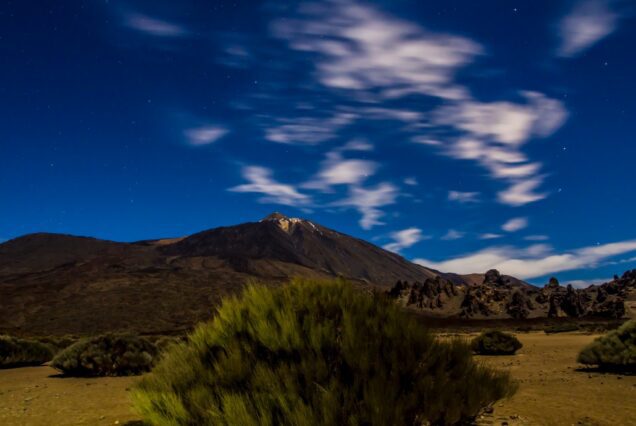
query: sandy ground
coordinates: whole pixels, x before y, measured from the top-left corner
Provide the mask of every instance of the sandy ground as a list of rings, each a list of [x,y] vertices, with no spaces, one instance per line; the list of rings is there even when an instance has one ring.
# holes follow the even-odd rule
[[[13,426],[44,425],[48,426],[79,425],[122,425],[137,418],[132,411],[128,390],[138,378],[133,377],[101,378],[57,378],[58,371],[46,366],[0,370],[0,425]]]
[[[508,369],[520,383],[519,391],[512,399],[495,403],[494,412],[478,420],[480,425],[600,425],[636,425],[636,376],[624,376],[577,371],[576,355],[581,348],[592,340],[595,336],[572,333],[549,335],[542,333],[518,334],[524,346],[515,356],[495,357],[477,357],[482,361],[497,368]],[[115,378],[80,379],[55,377],[56,371],[48,367],[25,368],[0,370],[0,425],[101,425],[124,424],[137,418],[131,409],[128,390],[137,379],[133,377]]]
[[[528,333],[517,336],[525,346],[514,356],[488,357],[477,357],[493,367],[509,370],[520,385],[516,394],[510,399],[495,404],[493,413],[481,419],[480,424],[488,424],[501,425],[504,421],[511,425],[606,425],[619,426],[636,425],[636,376],[627,376],[594,372],[577,371],[580,366],[574,361],[580,349],[597,337],[575,333],[564,333],[549,335],[542,333]]]

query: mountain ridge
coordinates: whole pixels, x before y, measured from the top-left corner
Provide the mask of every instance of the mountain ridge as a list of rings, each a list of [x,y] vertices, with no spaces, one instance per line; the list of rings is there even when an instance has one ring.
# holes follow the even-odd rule
[[[274,212],[259,221],[214,228],[183,237],[148,240],[127,243],[61,234],[39,233],[22,236],[0,244],[0,331],[15,334],[81,334],[111,331],[166,332],[188,329],[198,322],[208,319],[222,298],[237,293],[247,282],[255,280],[275,284],[284,282],[293,277],[324,278],[343,277],[364,288],[390,292],[410,309],[427,315],[478,318],[514,317],[516,309],[531,311],[530,315],[547,315],[546,300],[538,311],[527,306],[527,298],[519,300],[521,293],[534,301],[540,289],[513,277],[493,273],[462,275],[441,272],[412,263],[400,256],[360,239],[349,236],[306,219],[292,218]],[[408,295],[405,288],[393,292],[397,281],[410,283]],[[610,300],[621,298],[610,292]],[[417,289],[416,296],[411,296],[413,287]]]

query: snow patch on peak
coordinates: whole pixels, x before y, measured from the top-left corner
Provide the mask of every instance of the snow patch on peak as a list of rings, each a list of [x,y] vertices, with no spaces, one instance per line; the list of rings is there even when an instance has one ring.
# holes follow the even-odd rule
[[[286,232],[290,232],[294,225],[302,223],[307,224],[315,231],[320,232],[316,226],[310,221],[304,219],[298,218],[288,217],[278,212],[274,212],[260,221],[262,222],[267,221],[272,222],[276,222],[279,227]]]

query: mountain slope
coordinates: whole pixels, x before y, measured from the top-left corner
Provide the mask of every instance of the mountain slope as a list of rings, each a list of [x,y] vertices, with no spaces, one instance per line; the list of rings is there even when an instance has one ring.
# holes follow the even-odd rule
[[[31,234],[0,244],[0,333],[35,335],[98,333],[125,330],[148,333],[171,333],[191,328],[197,322],[208,319],[221,298],[238,292],[247,281],[254,280],[276,284],[297,276],[312,278],[344,277],[365,288],[373,287],[386,290],[401,303],[417,312],[440,317],[484,318],[527,318],[551,316],[594,316],[615,317],[623,312],[630,314],[636,310],[636,275],[625,275],[624,279],[602,286],[576,291],[555,285],[540,289],[515,278],[490,271],[484,274],[460,275],[435,271],[409,262],[400,256],[363,241],[303,219],[291,218],[275,213],[260,221],[212,229],[184,237],[124,243],[58,234]]]
[[[213,229],[182,238],[123,243],[57,234],[32,234],[0,244],[0,332],[19,334],[39,334],[92,333],[116,330],[128,330],[148,332],[167,332],[188,328],[197,322],[209,318],[214,307],[224,295],[235,294],[249,280],[255,279],[268,282],[283,282],[294,276],[322,278],[341,276],[364,285],[388,288],[399,279],[420,280],[436,276],[436,272],[411,263],[399,256],[372,245],[305,220],[293,219],[275,213],[262,221]]]
[[[330,276],[340,276],[363,281],[380,286],[389,286],[399,279],[419,280],[436,276],[436,272],[407,261],[400,256],[371,244],[302,219],[288,218],[278,213],[274,213],[259,222],[242,224],[237,226],[217,228],[192,235],[174,244],[163,246],[161,251],[167,255],[184,257],[207,256],[216,256],[229,260],[238,267],[248,264],[251,260],[270,259],[286,263],[297,264]]]

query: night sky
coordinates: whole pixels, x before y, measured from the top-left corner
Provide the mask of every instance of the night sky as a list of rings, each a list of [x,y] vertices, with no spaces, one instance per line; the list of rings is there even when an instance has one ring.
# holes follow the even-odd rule
[[[538,0],[321,2],[193,1],[58,1],[0,1],[0,242],[31,232],[59,232],[123,241],[180,236],[218,226],[258,220],[274,210],[311,220],[375,243],[428,266],[457,273],[482,272],[492,267],[535,283],[544,283],[550,274],[577,285],[606,279],[636,266],[636,4],[632,1],[579,0],[573,1]]]

